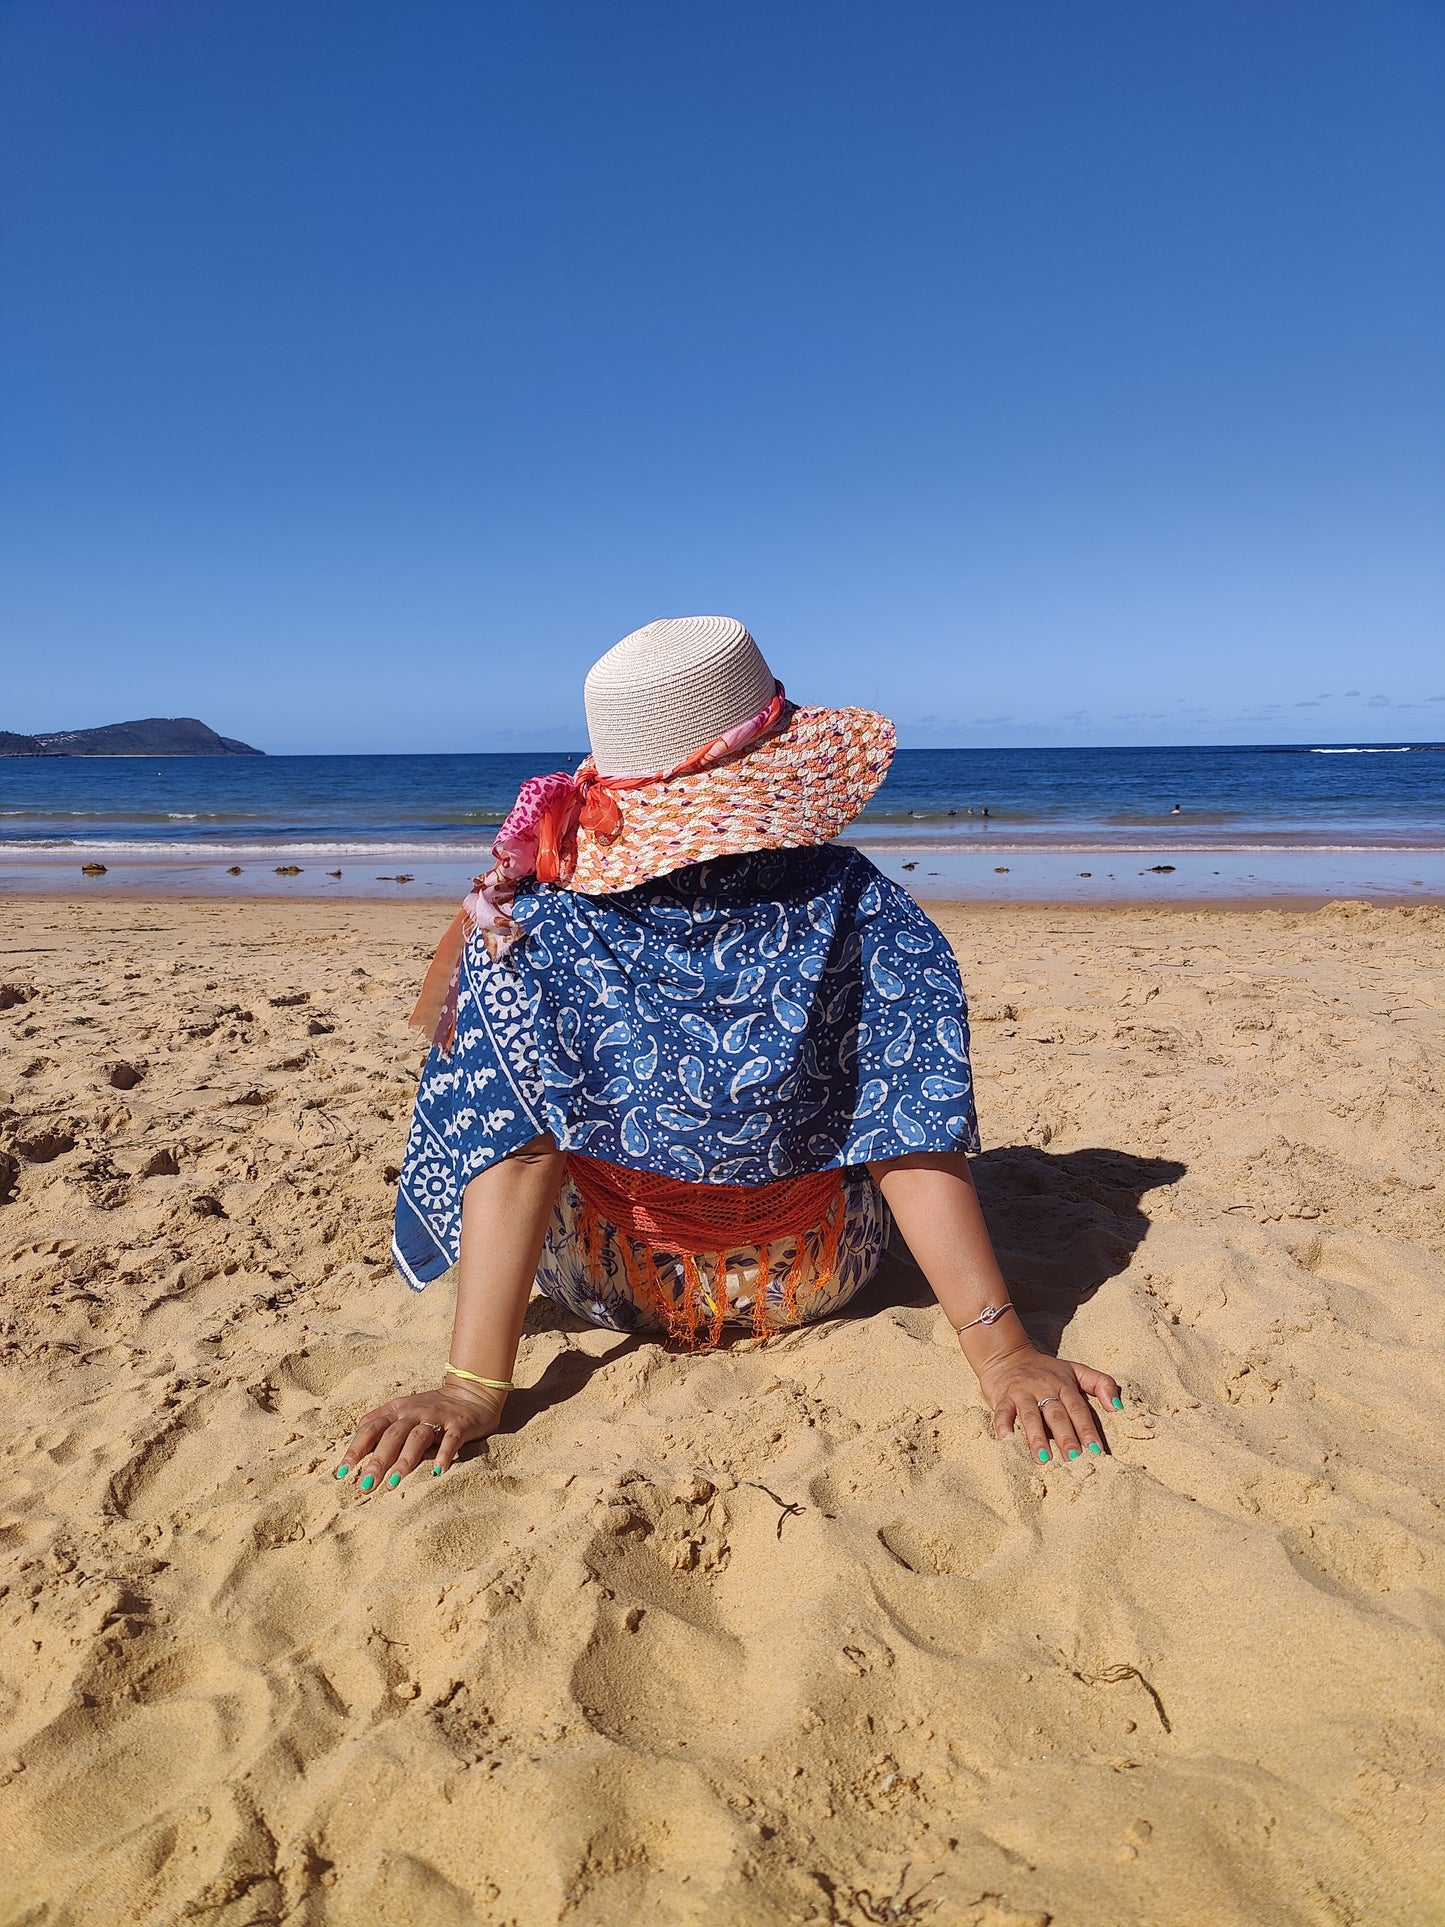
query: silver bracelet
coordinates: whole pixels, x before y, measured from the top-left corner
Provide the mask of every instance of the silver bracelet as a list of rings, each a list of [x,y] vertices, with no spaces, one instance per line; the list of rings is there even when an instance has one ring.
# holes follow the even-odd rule
[[[1000,1318],[1009,1310],[1014,1309],[1010,1301],[1006,1301],[1000,1306],[988,1306],[974,1319],[954,1329],[959,1334],[978,1325],[990,1326]]]

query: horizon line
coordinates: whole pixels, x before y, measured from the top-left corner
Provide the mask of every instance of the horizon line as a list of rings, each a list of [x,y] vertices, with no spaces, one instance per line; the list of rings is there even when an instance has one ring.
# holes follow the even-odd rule
[[[1349,739],[1193,742],[1128,742],[900,744],[896,753],[1033,753],[1050,750],[1123,751],[1162,749],[1203,750],[1231,749],[1270,750],[1325,750],[1374,749],[1428,752],[1445,751],[1445,739],[1373,739],[1357,737]],[[555,756],[581,759],[591,752],[584,748],[555,749],[547,748],[511,747],[504,749],[461,750],[314,750],[260,751],[266,757],[387,756],[451,756],[482,755]],[[144,754],[119,757],[82,756],[67,760],[82,761],[117,760],[148,760]],[[202,755],[165,757],[161,760],[231,760]],[[0,760],[66,760],[59,758],[8,758]]]
[[[894,754],[979,753],[1026,754],[1065,751],[1109,753],[1158,750],[1207,751],[1235,749],[1261,751],[1352,751],[1445,752],[1445,739],[1371,739],[1357,736],[1349,739],[1122,742],[900,744]],[[582,760],[591,750],[513,747],[503,749],[355,750],[266,750],[251,746],[248,750],[229,752],[170,752],[159,750],[68,754],[62,751],[46,754],[0,753],[0,768],[7,764],[95,763],[104,761],[167,762],[195,762],[244,761],[250,754],[267,760],[294,759],[484,756],[554,757]]]

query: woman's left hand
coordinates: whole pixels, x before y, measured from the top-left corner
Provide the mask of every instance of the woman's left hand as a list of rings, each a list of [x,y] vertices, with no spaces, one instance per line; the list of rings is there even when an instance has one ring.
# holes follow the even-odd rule
[[[367,1413],[360,1421],[335,1476],[344,1481],[354,1469],[361,1489],[368,1493],[383,1478],[391,1489],[434,1452],[433,1473],[438,1476],[450,1465],[464,1445],[487,1437],[498,1428],[506,1394],[489,1388],[460,1390],[451,1387],[394,1398]]]
[[[1101,1455],[1105,1445],[1089,1399],[1122,1410],[1119,1384],[1111,1375],[1089,1366],[1054,1357],[1025,1345],[991,1360],[978,1370],[980,1389],[991,1410],[997,1438],[1004,1440],[1021,1427],[1034,1457],[1044,1463],[1051,1458],[1050,1438],[1068,1458],[1077,1457],[1084,1448]]]

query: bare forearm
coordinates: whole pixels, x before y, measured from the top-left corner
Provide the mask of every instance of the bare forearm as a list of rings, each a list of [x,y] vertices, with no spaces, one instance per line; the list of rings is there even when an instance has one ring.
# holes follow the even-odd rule
[[[509,1268],[502,1275],[488,1262],[467,1263],[465,1254],[458,1264],[456,1303],[448,1363],[467,1372],[495,1380],[510,1380],[519,1345],[533,1275],[523,1278],[519,1268]]]
[[[1011,1311],[990,1325],[973,1323],[987,1308],[1007,1305],[1010,1294],[994,1253],[967,1161],[962,1154],[925,1153],[873,1167],[873,1174],[904,1238],[959,1337],[960,1347],[980,1377],[992,1361],[1029,1343],[1016,1313]]]
[[[363,1416],[336,1476],[345,1480],[355,1470],[361,1491],[371,1492],[382,1478],[391,1489],[432,1454],[434,1475],[445,1471],[465,1445],[488,1437],[499,1425],[518,1348],[528,1300],[565,1163],[549,1136],[535,1140],[470,1182],[464,1194],[456,1309],[448,1368],[439,1389],[395,1398]]]
[[[549,1138],[539,1139],[472,1181],[464,1194],[462,1240],[457,1272],[457,1296],[449,1363],[479,1377],[500,1381],[511,1379],[529,1297],[562,1174],[563,1159]]]
[[[952,1325],[993,1415],[996,1434],[1001,1440],[1021,1427],[1037,1460],[1051,1459],[1052,1441],[1071,1459],[1086,1449],[1101,1454],[1104,1445],[1089,1398],[1120,1406],[1119,1385],[1110,1374],[1043,1355],[1033,1347],[1014,1309],[987,1323],[974,1323],[986,1308],[1006,1306],[1010,1296],[995,1257],[966,1159],[962,1155],[921,1154],[870,1168],[903,1235]]]

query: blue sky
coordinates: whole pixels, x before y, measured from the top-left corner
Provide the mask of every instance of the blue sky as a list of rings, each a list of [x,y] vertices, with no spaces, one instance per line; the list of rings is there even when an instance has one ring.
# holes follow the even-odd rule
[[[23,730],[188,712],[273,751],[548,748],[581,742],[581,674],[619,635],[655,615],[720,610],[746,619],[795,697],[883,707],[911,744],[1445,739],[1445,357],[1445,11],[1433,0],[996,0],[728,0],[515,0],[9,0],[0,12],[4,625],[0,726]]]

